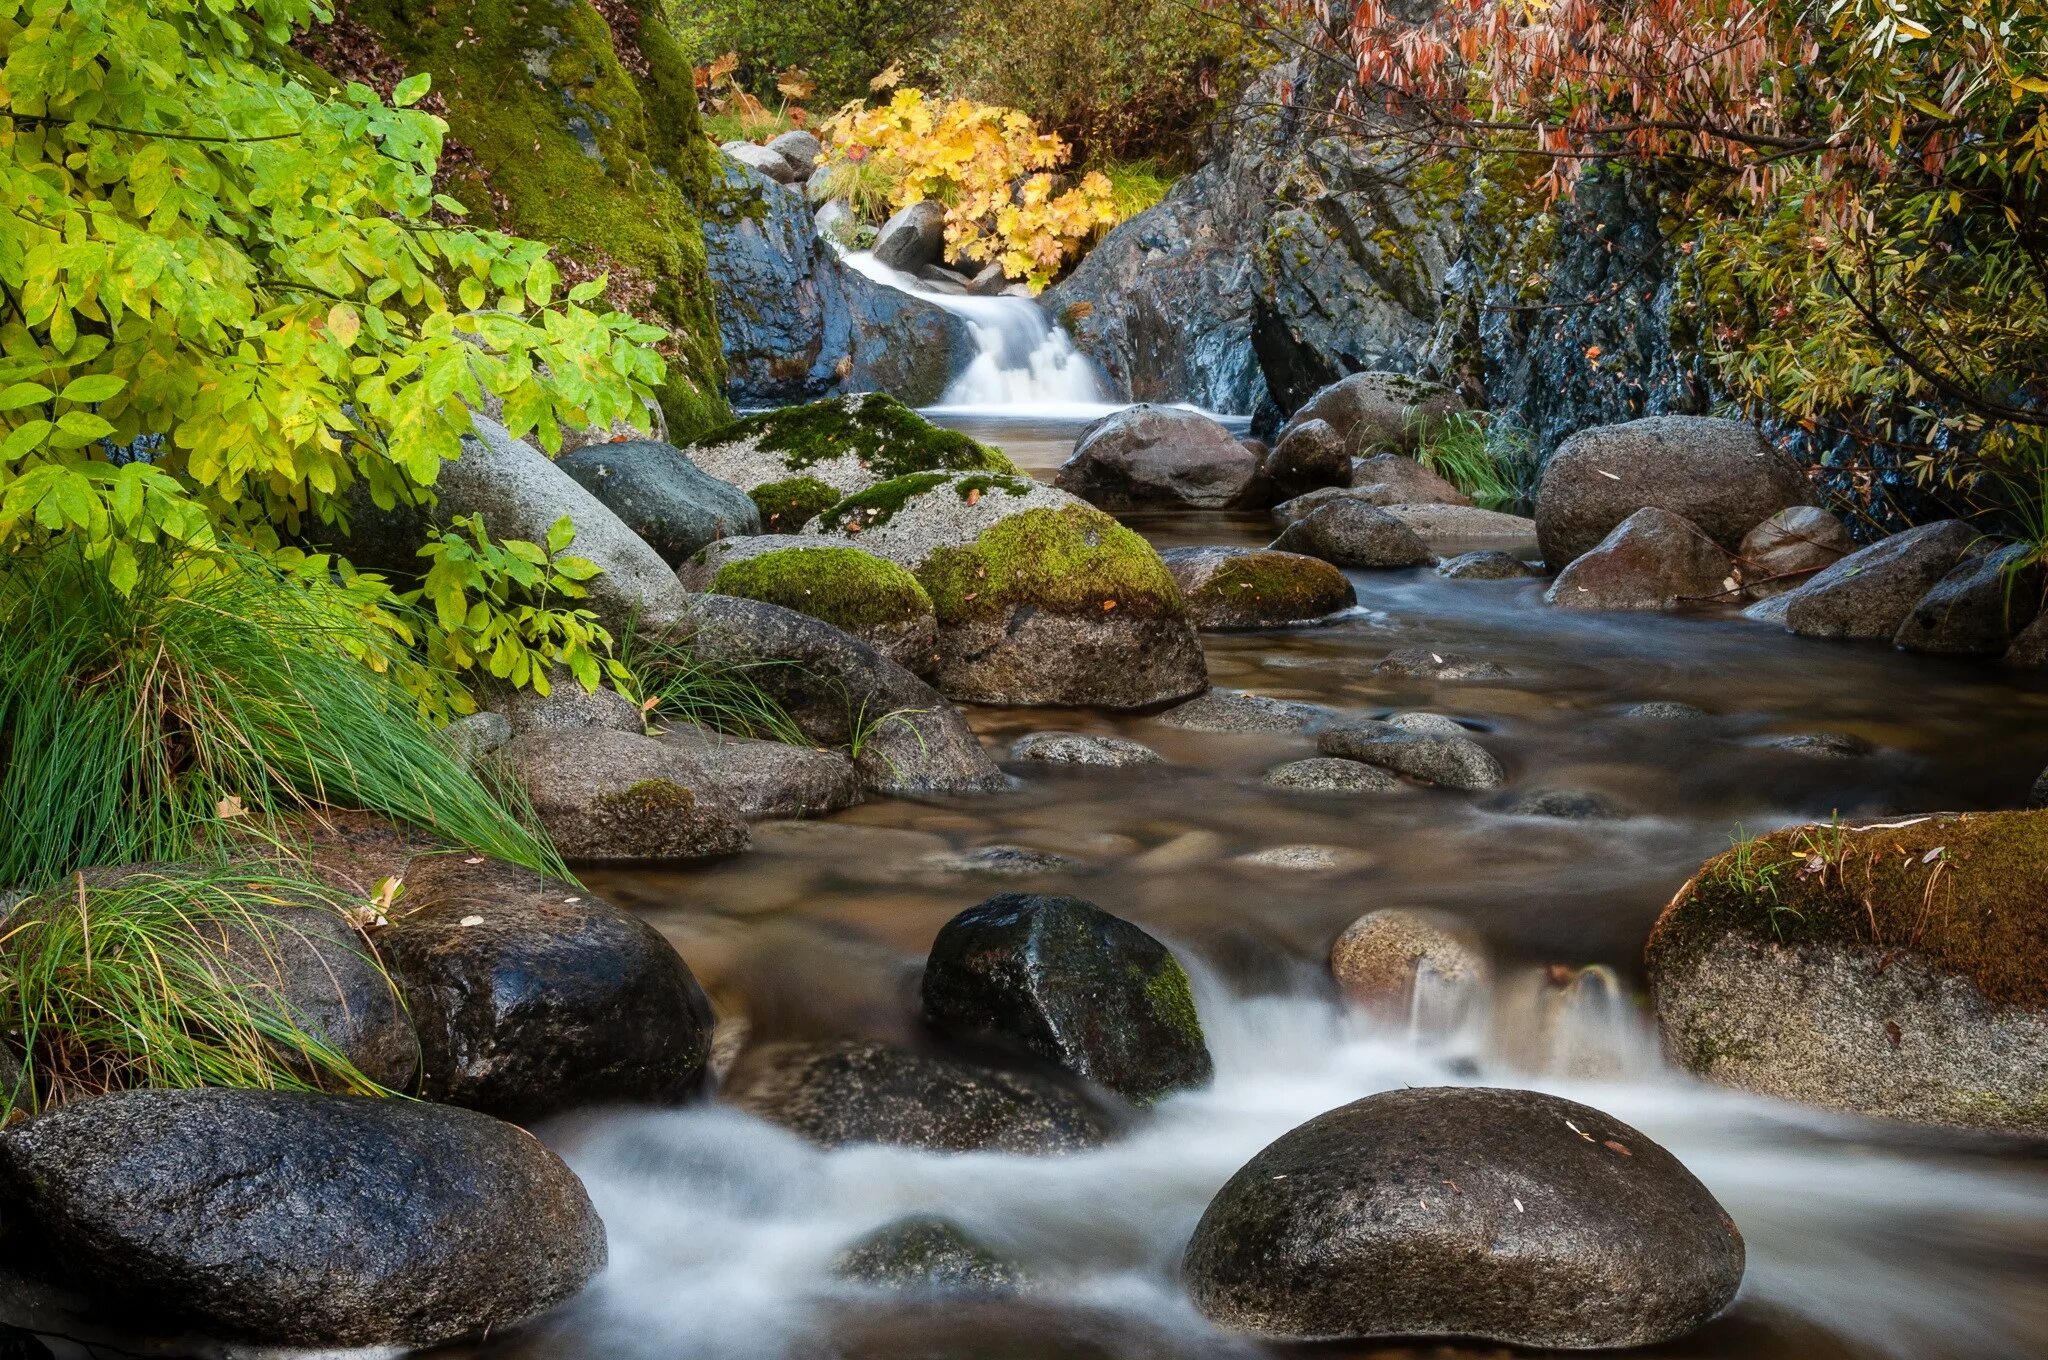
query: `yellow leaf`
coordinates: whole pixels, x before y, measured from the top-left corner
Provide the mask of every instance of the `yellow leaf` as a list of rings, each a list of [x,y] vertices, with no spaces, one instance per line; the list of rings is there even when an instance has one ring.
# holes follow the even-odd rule
[[[360,317],[352,307],[344,303],[336,303],[327,314],[326,324],[329,331],[342,345],[352,345],[362,326]]]

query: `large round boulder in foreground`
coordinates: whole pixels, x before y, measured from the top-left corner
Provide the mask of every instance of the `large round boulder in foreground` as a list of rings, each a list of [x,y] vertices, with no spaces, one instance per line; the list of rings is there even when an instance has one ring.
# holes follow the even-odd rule
[[[575,1295],[606,1261],[604,1231],[581,1184],[553,1153],[519,1129],[471,1111],[415,1102],[277,1092],[198,1089],[131,1091],[73,1103],[0,1134],[0,1197],[11,1226],[30,1224],[34,1268],[155,1330],[171,1324],[225,1340],[294,1347],[422,1346],[510,1327]]]
[[[1287,1340],[1461,1335],[1538,1348],[1611,1348],[1653,1345],[1689,1333],[1730,1304],[1742,1279],[1745,1252],[1740,1233],[1714,1198],[1676,1158],[1636,1130],[1584,1105],[1535,1092],[1479,1088],[1421,1088],[1386,1092],[1324,1114],[1279,1138],[1238,1171],[1210,1203],[1188,1246],[1184,1269],[1193,1302],[1209,1318],[1232,1329]]]
[[[2048,1132],[2048,812],[2004,812],[1891,819],[1867,827],[1813,826],[1775,832],[1707,862],[1666,910],[1650,938],[1647,957],[1664,1049],[1673,1063],[1707,1079],[1753,1092],[1883,1117],[2034,1133]]]
[[[1096,505],[1113,510],[1158,507],[1217,509],[1245,507],[1259,502],[1263,487],[1261,459],[1227,430],[1204,414],[1177,407],[1139,404],[1101,419],[1083,431],[1071,456],[1058,472],[1055,485]]]
[[[1206,1084],[1214,1073],[1186,973],[1165,946],[1138,927],[1078,898],[1003,893],[956,916],[941,929],[928,958],[923,981],[923,1014],[937,1029],[963,1038],[996,1042],[1032,1054],[1135,1102],[1149,1102],[1181,1089]]]
[[[1641,508],[1654,506],[1690,520],[1723,548],[1735,550],[1752,528],[1786,506],[1812,503],[1813,497],[1802,471],[1749,425],[1731,420],[1684,416],[1661,416],[1583,430],[1565,441],[1547,464],[1537,493],[1535,520],[1542,555],[1554,570],[1595,547],[1613,528]]]

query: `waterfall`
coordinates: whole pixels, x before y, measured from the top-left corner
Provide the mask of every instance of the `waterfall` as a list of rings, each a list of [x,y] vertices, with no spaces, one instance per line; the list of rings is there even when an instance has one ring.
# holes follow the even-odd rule
[[[926,301],[967,321],[977,349],[970,363],[944,392],[938,409],[1027,410],[1042,414],[1100,415],[1115,408],[1101,390],[1091,364],[1033,300],[1017,297],[972,297],[936,291],[913,276],[878,262],[870,252],[841,252],[842,263],[875,282]]]

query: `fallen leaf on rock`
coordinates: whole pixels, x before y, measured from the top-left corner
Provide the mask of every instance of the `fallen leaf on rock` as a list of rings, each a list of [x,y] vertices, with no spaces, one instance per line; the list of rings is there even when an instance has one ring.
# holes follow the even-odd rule
[[[464,927],[470,927],[483,924],[484,918],[479,915],[469,915],[462,918],[459,924]]]

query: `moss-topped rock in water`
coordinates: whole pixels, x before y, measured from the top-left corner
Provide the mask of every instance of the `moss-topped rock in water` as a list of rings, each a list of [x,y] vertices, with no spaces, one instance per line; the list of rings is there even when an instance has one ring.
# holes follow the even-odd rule
[[[668,328],[669,378],[661,394],[670,437],[684,440],[730,416],[722,391],[724,368],[699,222],[711,188],[711,153],[699,123],[691,61],[667,26],[665,8],[651,0],[619,0],[600,11],[585,0],[473,0],[457,8],[416,0],[347,0],[331,23],[305,34],[298,49],[338,79],[357,79],[384,89],[407,71],[433,74],[428,106],[449,123],[449,143],[442,161],[442,187],[469,208],[469,221],[550,243],[573,277],[610,274],[610,302]]]
[[[1142,537],[1078,498],[1020,476],[979,471],[947,477],[929,473],[892,479],[849,497],[808,525],[804,536],[850,543],[911,569],[933,601],[939,629],[936,683],[950,697],[983,703],[1143,707],[1198,693],[1207,685],[1202,654],[1181,593],[1160,557]]]
[[[957,432],[936,426],[896,399],[880,392],[829,399],[761,413],[733,422],[702,436],[688,451],[694,463],[713,475],[749,491],[802,479],[817,481],[845,496],[906,475],[924,473],[986,472],[1018,475],[1018,469],[1003,453]]]
[[[1331,563],[1301,554],[1243,548],[1197,547],[1170,550],[1162,558],[1178,585],[1199,628],[1217,630],[1272,628],[1318,620],[1355,604],[1356,594],[1348,579]]]
[[[1907,818],[1859,826],[1806,826],[1742,843],[1704,865],[1658,920],[1646,953],[1664,1045],[1673,1062],[1710,1079],[1747,1090],[1885,1117],[2030,1132],[2048,1131],[2048,812],[2010,812]]]
[[[852,634],[914,672],[928,672],[933,664],[936,624],[932,601],[914,575],[903,566],[853,547],[776,535],[721,540],[707,546],[679,568],[678,579],[687,589],[762,601],[813,616]]]

